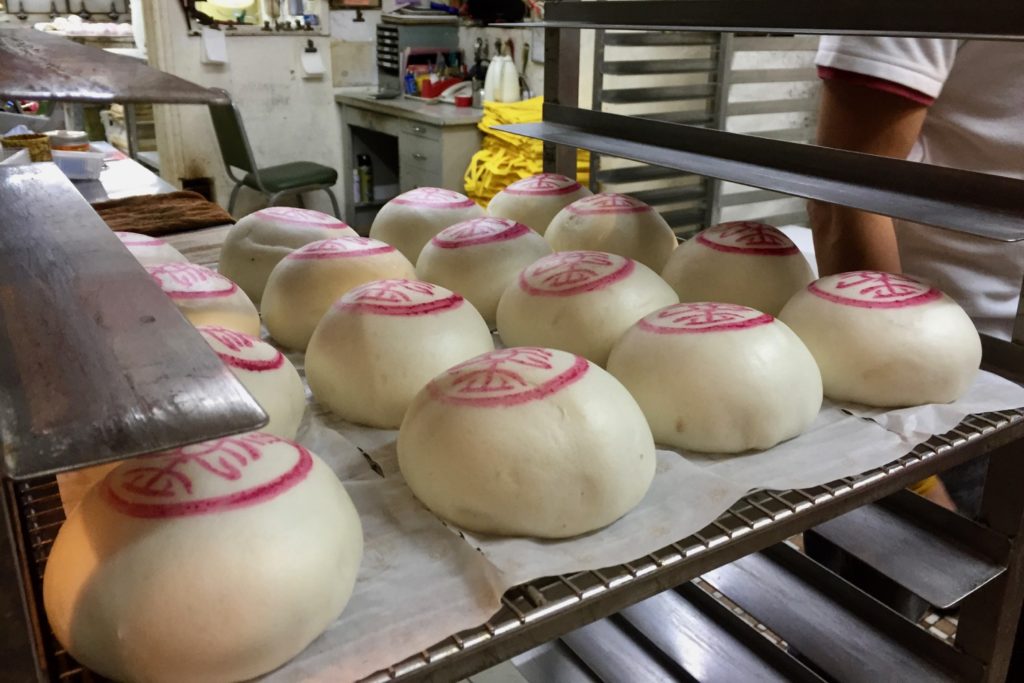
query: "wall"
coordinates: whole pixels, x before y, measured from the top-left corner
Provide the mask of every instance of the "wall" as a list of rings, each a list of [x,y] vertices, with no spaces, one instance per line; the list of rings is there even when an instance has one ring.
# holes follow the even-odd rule
[[[228,65],[201,64],[199,38],[188,36],[178,3],[160,2],[146,4],[146,34],[150,65],[206,86],[225,88],[240,108],[255,156],[262,166],[298,160],[314,161],[339,169],[342,156],[338,108],[334,102],[330,64],[326,75],[319,79],[303,80],[298,59],[308,34],[227,38]],[[158,144],[161,155],[161,176],[178,187],[182,177],[212,176],[217,202],[225,206],[233,183],[227,177],[206,107],[168,105],[155,107]],[[239,216],[266,205],[259,193],[243,189],[234,215]],[[330,205],[325,194],[319,191],[306,196],[307,207],[330,211]],[[329,61],[330,39],[325,36],[312,37],[325,62]],[[334,189],[341,199],[343,178]]]
[[[329,17],[330,36],[312,37],[327,66],[327,74],[320,80],[304,80],[298,66],[299,53],[309,35],[227,38],[228,65],[201,64],[199,38],[188,36],[180,7],[174,2],[147,3],[146,34],[150,65],[209,87],[220,87],[228,91],[241,110],[256,159],[262,166],[297,160],[315,161],[340,170],[343,156],[340,115],[333,98],[335,87],[376,85],[374,39],[381,11],[364,11],[365,22],[354,22],[355,11],[331,11]],[[233,184],[227,177],[206,108],[190,106],[156,106],[158,148],[161,154],[161,176],[178,187],[182,177],[213,177],[216,200],[225,207]],[[541,33],[524,29],[461,28],[460,43],[471,61],[475,38],[482,37],[493,48],[495,38],[514,41],[517,66],[522,67],[523,43],[532,43]],[[265,200],[257,193],[243,188],[234,215],[239,216],[265,206]],[[543,91],[543,65],[531,60],[526,72],[527,81],[536,95]],[[306,195],[306,206],[327,211],[330,205],[323,192]],[[334,189],[340,201],[344,201],[349,186],[342,177]],[[394,9],[394,0],[383,0],[383,11]],[[541,58],[542,44],[530,45]]]

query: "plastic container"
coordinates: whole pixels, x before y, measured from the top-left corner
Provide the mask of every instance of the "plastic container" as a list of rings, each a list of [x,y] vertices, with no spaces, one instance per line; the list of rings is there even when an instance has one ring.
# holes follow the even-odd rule
[[[69,179],[98,179],[103,168],[105,155],[101,152],[83,152],[61,151],[52,151],[53,160]]]
[[[86,152],[90,151],[90,143],[87,133],[82,131],[55,130],[46,133],[49,138],[51,150],[70,151],[79,151]]]
[[[424,83],[420,93],[421,97],[432,99],[438,97],[449,88],[465,80],[461,78],[450,77],[439,80],[434,83],[428,81]]]

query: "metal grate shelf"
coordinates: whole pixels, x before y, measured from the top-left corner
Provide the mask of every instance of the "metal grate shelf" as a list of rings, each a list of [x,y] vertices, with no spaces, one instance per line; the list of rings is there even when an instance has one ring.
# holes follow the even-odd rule
[[[980,455],[1024,435],[1024,408],[970,416],[955,428],[920,445],[900,459],[876,469],[811,488],[780,491],[756,491],[744,497],[703,530],[668,546],[623,565],[540,579],[511,589],[503,596],[501,609],[484,625],[458,633],[363,680],[367,683],[417,679],[430,675],[450,680],[473,673],[701,574],[894,491],[918,479]],[[89,682],[103,680],[78,665],[59,645],[46,625],[41,602],[41,582],[49,551],[64,518],[55,478],[50,477],[12,484],[31,571],[30,582],[41,626],[50,680]]]

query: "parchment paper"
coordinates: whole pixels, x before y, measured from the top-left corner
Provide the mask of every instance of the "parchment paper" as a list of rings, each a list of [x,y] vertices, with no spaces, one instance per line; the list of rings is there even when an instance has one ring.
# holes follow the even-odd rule
[[[903,456],[917,443],[957,425],[969,413],[1024,407],[1024,389],[988,373],[980,373],[966,396],[953,404],[887,411],[827,403],[808,433],[764,452],[727,457],[659,449],[657,473],[650,491],[635,510],[603,530],[564,541],[492,537],[461,532],[440,521],[417,501],[400,476],[395,448],[396,431],[370,429],[338,420],[311,400],[297,440],[326,460],[344,483],[360,514],[365,536],[364,557],[352,600],[338,620],[300,655],[263,679],[270,681],[337,681],[357,679],[405,659],[460,630],[479,625],[499,609],[501,595],[511,586],[544,576],[605,567],[636,559],[700,530],[751,489],[809,487],[868,470]],[[66,509],[95,476],[87,471],[61,476]],[[290,356],[302,372],[302,356]]]

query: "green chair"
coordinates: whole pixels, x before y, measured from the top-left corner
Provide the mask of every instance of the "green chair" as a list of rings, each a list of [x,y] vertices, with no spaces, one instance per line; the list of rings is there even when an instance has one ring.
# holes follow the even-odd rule
[[[269,203],[272,207],[282,195],[294,194],[298,196],[300,206],[303,205],[301,193],[309,191],[322,190],[329,196],[335,217],[340,217],[338,202],[331,188],[337,181],[338,173],[335,169],[314,162],[298,161],[262,168],[257,167],[237,106],[227,97],[224,103],[211,103],[209,107],[217,139],[229,178],[236,183],[229,198],[228,212],[232,214],[239,192],[243,186],[256,190],[268,197]],[[246,173],[240,178],[236,176],[236,169]]]

